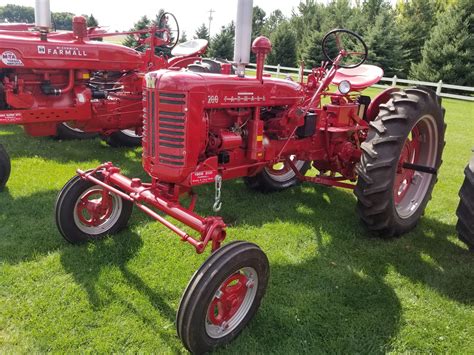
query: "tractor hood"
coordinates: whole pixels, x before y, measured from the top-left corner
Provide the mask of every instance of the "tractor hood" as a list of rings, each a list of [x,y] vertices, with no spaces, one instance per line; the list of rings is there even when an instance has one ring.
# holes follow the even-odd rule
[[[39,32],[7,31],[0,31],[0,68],[15,68],[58,69],[114,70],[121,71],[138,69],[143,62],[141,53],[124,46],[96,41],[79,41],[74,38],[71,32],[59,32],[48,34],[47,40],[41,40]]]
[[[167,70],[159,70],[146,74],[145,83],[148,89],[154,89],[160,92],[183,92],[204,94],[205,99],[204,106],[207,108],[233,108],[255,106],[273,106],[294,105],[302,102],[304,95],[304,91],[301,85],[289,80],[270,78],[263,78],[263,83],[252,77],[246,77],[242,78],[234,75],[226,75]]]

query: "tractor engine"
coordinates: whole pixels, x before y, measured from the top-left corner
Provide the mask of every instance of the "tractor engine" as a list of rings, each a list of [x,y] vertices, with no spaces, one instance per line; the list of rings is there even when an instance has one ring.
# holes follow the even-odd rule
[[[285,80],[273,79],[241,78],[233,76],[166,70],[161,70],[146,74],[144,91],[145,111],[143,134],[143,145],[144,167],[151,176],[163,182],[183,184],[189,186],[197,185],[213,181],[219,169],[223,168],[223,179],[247,175],[253,169],[273,158],[274,151],[270,139],[279,139],[278,134],[289,134],[283,128],[271,133],[272,120],[280,121],[285,120],[288,112],[302,101],[303,89],[299,84]]]

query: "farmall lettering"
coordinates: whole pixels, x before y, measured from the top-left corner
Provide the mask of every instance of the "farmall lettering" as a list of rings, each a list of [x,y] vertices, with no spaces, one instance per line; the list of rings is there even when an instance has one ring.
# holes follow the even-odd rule
[[[87,51],[77,47],[59,46],[51,46],[37,45],[38,54],[45,55],[55,56],[70,57],[87,57],[88,55]]]

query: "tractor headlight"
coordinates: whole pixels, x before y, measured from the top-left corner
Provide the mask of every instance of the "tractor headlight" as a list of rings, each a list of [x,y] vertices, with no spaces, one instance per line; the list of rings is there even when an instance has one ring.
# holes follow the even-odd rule
[[[344,80],[339,83],[338,88],[339,92],[344,95],[350,92],[351,88],[351,85],[349,81],[345,80]]]

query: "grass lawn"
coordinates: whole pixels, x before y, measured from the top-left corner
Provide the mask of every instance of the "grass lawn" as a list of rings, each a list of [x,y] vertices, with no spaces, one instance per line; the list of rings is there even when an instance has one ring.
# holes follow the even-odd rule
[[[241,180],[224,182],[222,215],[229,224],[228,240],[245,240],[257,243],[268,255],[271,265],[271,277],[267,294],[257,315],[243,334],[222,353],[370,353],[395,352],[474,353],[474,257],[455,235],[457,195],[474,142],[474,103],[444,99],[448,127],[444,160],[433,197],[418,227],[400,239],[385,241],[370,237],[355,215],[355,196],[349,191],[306,184],[284,192],[264,195],[247,190]],[[56,229],[53,212],[56,195],[78,167],[91,168],[105,161],[114,161],[129,176],[145,177],[140,161],[141,149],[111,149],[98,139],[89,141],[58,141],[47,138],[32,138],[25,136],[20,127],[1,127],[0,140],[12,156],[12,175],[7,188],[0,196],[0,353],[61,352],[134,352],[177,353],[185,351],[175,333],[175,315],[181,295],[190,277],[209,253],[200,256],[161,225],[135,210],[127,229],[118,235],[99,242],[79,247],[68,245]],[[210,185],[197,189],[203,197],[198,202],[198,214],[212,215],[213,190]]]

